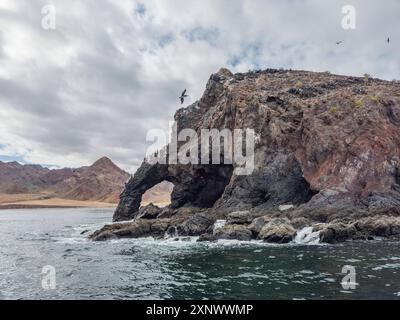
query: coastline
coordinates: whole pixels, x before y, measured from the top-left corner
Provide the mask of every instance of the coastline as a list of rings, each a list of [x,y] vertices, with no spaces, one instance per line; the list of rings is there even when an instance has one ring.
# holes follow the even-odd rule
[[[48,198],[46,199],[36,199],[11,201],[0,201],[0,210],[15,209],[35,209],[58,208],[115,208],[117,204],[103,202],[91,201],[86,201],[72,200],[57,198]]]
[[[112,224],[106,225],[89,236],[90,240],[99,241],[126,238],[135,238],[152,237],[160,239],[197,236],[199,242],[214,242],[220,240],[235,240],[244,241],[259,240],[269,243],[286,244],[300,238],[300,242],[317,242],[333,244],[354,240],[370,241],[379,238],[389,239],[398,241],[400,237],[400,216],[397,208],[387,204],[372,208],[366,208],[349,204],[348,206],[314,207],[308,205],[294,206],[278,210],[261,208],[256,208],[228,213],[213,209],[204,209],[193,207],[187,207],[176,209],[170,207],[160,208],[153,205],[140,208],[138,214],[134,219],[125,221],[116,221]]]
[[[66,206],[46,205],[24,205],[12,204],[10,205],[0,205],[0,210],[8,210],[13,209],[17,210],[30,209],[67,209],[92,208],[99,208],[97,209],[106,208],[115,208],[115,206],[105,206],[107,205],[101,206],[93,206],[89,205],[85,206]]]

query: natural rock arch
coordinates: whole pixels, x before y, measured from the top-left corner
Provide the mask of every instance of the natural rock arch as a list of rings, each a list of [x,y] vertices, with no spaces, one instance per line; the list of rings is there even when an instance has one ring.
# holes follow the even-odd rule
[[[174,186],[171,196],[171,203],[169,207],[173,209],[179,208],[185,206],[190,206],[202,208],[211,208],[222,195],[226,187],[230,182],[234,169],[232,165],[194,165],[196,166],[171,165],[151,164],[145,161],[135,174],[126,185],[125,189],[120,197],[120,202],[114,214],[113,221],[119,221],[132,220],[138,215],[142,200],[143,195],[147,191],[163,181],[173,182]]]

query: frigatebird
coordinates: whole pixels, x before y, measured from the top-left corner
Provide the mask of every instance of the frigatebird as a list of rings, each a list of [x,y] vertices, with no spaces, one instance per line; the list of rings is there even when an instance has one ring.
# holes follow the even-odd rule
[[[179,98],[181,102],[181,104],[183,104],[186,97],[187,99],[188,95],[186,94],[187,90],[185,89],[182,93],[180,97]]]

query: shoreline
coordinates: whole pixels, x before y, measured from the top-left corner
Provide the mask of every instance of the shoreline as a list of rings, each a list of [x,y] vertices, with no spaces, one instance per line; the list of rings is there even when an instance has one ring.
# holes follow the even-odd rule
[[[35,209],[78,209],[82,208],[95,209],[103,209],[116,208],[116,204],[115,206],[91,206],[87,205],[87,206],[83,205],[79,206],[75,206],[63,205],[65,206],[59,205],[34,205],[14,204],[9,204],[5,205],[0,205],[0,211],[3,210],[9,210],[16,209],[14,210]]]
[[[306,206],[293,207],[287,210],[274,210],[256,209],[223,213],[213,209],[202,209],[195,207],[187,207],[176,209],[169,207],[161,208],[152,205],[139,209],[133,220],[119,221],[114,220],[114,224],[107,224],[89,236],[90,240],[101,241],[124,238],[139,238],[151,236],[157,238],[199,236],[198,242],[214,242],[220,240],[237,240],[241,241],[260,240],[270,243],[281,244],[286,244],[294,241],[310,243],[318,242],[331,244],[345,242],[349,240],[360,240],[371,241],[377,238],[400,239],[400,216],[394,207],[387,206],[366,210],[365,208],[353,206],[328,208],[329,207],[313,208]]]
[[[116,203],[112,203],[97,201],[90,201],[74,200],[58,198],[45,198],[44,199],[42,195],[41,198],[33,196],[34,197],[28,198],[25,196],[20,196],[20,198],[14,199],[5,199],[4,196],[1,202],[0,200],[0,210],[19,209],[32,209],[61,208],[65,209],[66,208],[116,208],[117,204]]]

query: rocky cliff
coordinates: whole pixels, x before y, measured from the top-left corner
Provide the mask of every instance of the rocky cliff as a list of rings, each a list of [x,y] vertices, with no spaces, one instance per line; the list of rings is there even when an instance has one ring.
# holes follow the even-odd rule
[[[299,228],[309,225],[319,232],[323,241],[330,242],[375,236],[397,236],[400,231],[400,84],[368,77],[352,77],[313,72],[271,69],[234,75],[226,68],[211,76],[201,99],[192,105],[177,112],[175,118],[179,129],[190,128],[198,131],[209,128],[223,129],[252,128],[256,132],[255,169],[251,175],[239,176],[234,174],[235,165],[152,165],[145,161],[124,189],[113,221],[135,220],[128,224],[109,226],[92,236],[99,241],[111,237],[136,237],[143,233],[157,235],[175,231],[183,235],[202,235],[202,239],[229,238],[251,239],[258,238],[273,242],[286,242],[293,238]],[[164,209],[140,208],[141,199],[144,192],[164,180],[174,183],[170,206]],[[217,232],[213,232],[212,227],[216,219],[228,219],[228,224]],[[153,220],[145,219],[147,210]]]

